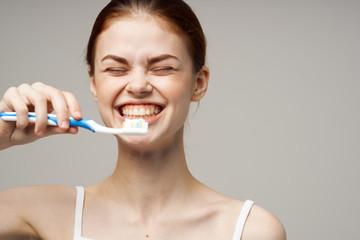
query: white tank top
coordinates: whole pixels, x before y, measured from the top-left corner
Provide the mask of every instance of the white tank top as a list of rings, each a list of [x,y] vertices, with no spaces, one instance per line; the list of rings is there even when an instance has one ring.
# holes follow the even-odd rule
[[[84,193],[84,189],[81,185],[76,187],[77,191],[77,194],[75,211],[75,215],[74,234],[73,240],[94,240],[92,239],[86,238],[82,236],[82,217],[83,213]],[[254,202],[250,200],[246,200],[241,210],[236,224],[235,229],[232,240],[240,240],[242,235],[243,229],[245,225],[246,220],[254,203]]]

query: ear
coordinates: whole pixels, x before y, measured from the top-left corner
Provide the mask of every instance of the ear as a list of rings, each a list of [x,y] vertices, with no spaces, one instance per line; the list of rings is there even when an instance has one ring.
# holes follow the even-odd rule
[[[94,76],[91,72],[91,68],[89,66],[88,68],[88,72],[90,79],[90,90],[92,93],[94,99],[97,103],[97,90],[95,82]]]
[[[199,72],[198,71],[196,82],[194,88],[193,94],[191,100],[195,102],[200,100],[205,94],[207,90],[209,79],[209,71],[208,67],[204,66],[203,66]]]

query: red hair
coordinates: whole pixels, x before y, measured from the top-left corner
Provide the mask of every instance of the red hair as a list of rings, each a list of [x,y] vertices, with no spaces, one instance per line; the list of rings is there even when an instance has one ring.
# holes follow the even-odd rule
[[[145,13],[163,20],[168,30],[176,33],[186,41],[190,55],[193,61],[193,68],[194,72],[198,72],[205,65],[206,51],[206,39],[199,21],[192,9],[182,0],[112,0],[99,14],[96,19],[88,42],[86,58],[87,63],[90,68],[90,73],[94,75],[94,61],[97,39],[100,33],[106,29],[115,18],[123,17],[135,14]]]

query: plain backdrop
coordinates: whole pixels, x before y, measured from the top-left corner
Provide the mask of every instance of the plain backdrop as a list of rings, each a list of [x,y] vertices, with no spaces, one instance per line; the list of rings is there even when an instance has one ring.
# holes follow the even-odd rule
[[[354,0],[238,0],[193,0],[187,1],[198,15],[208,39],[208,65],[211,71],[210,87],[197,112],[195,104],[189,118],[186,131],[186,149],[190,170],[201,181],[219,192],[237,199],[252,199],[258,204],[276,214],[285,225],[289,240],[312,239],[317,240],[360,239],[360,206],[360,112],[360,1]],[[64,1],[46,0],[0,0],[0,91],[2,95],[11,86],[17,86],[24,82],[31,83],[38,81],[72,92],[77,96],[85,116],[101,122],[96,105],[90,93],[86,65],[84,61],[85,49],[92,25],[98,13],[109,1],[101,0],[68,0]],[[73,186],[78,185],[91,185],[109,176],[114,168],[117,155],[115,137],[106,135],[95,134],[81,129],[79,134],[74,136],[52,136],[28,145],[15,147],[0,152],[0,190],[25,185],[38,185],[57,184]]]

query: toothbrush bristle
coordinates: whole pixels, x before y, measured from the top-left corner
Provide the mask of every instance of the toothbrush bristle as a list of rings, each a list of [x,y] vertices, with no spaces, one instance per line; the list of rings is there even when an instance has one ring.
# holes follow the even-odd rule
[[[123,128],[138,128],[142,129],[143,128],[147,128],[147,122],[143,119],[125,119],[125,121],[123,123]]]

